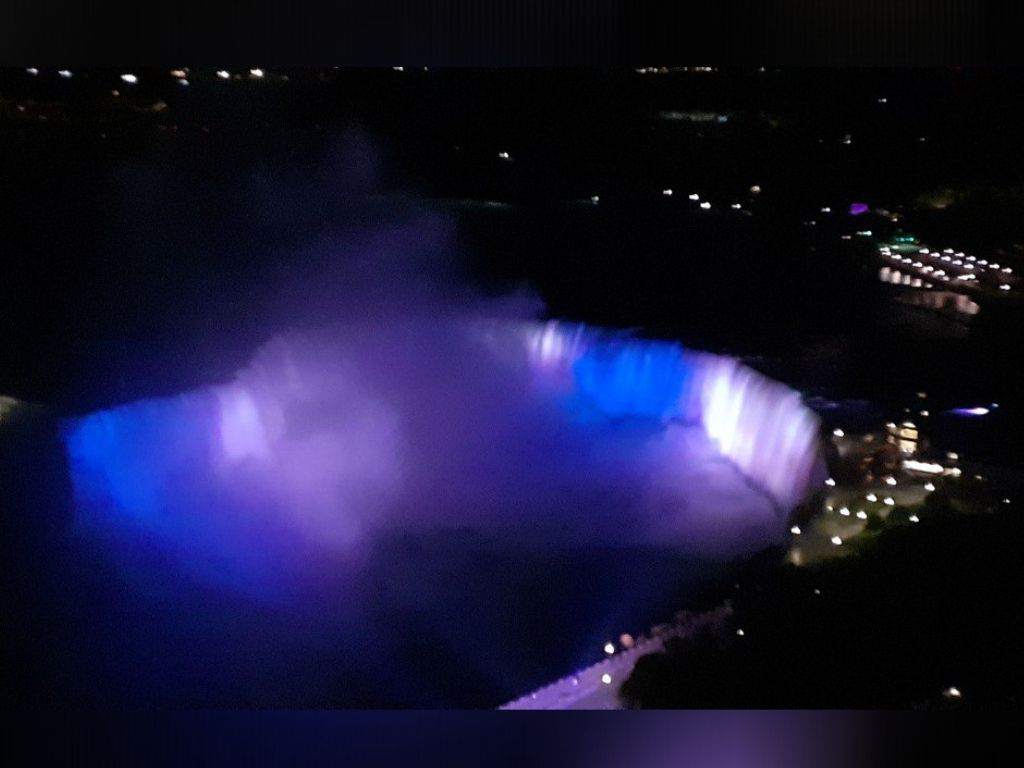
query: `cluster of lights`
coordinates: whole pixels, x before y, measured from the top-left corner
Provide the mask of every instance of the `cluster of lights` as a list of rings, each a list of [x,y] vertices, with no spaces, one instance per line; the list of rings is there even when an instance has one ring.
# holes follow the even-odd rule
[[[941,268],[939,263],[926,264],[921,260],[912,259],[894,250],[895,246],[883,244],[877,248],[882,256],[912,267],[924,274],[947,283],[954,279],[963,282],[978,282],[978,270],[1012,274],[1012,268],[1002,266],[997,262],[992,262],[948,248],[940,251],[922,247],[917,250],[918,256],[953,267],[962,273],[955,276],[948,275],[945,268]],[[1012,288],[1008,283],[1003,283],[998,287],[1006,292]]]

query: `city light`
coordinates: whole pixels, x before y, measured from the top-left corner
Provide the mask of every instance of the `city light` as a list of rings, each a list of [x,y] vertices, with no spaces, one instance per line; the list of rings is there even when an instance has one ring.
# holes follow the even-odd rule
[[[608,673],[604,673],[601,677],[601,682],[606,685],[612,684],[612,676]]]
[[[923,487],[926,491],[931,492],[935,490],[936,486],[931,482],[926,482]]]
[[[216,73],[217,77],[221,79],[229,79],[231,75],[229,71],[225,70],[218,70]]]
[[[26,73],[30,75],[34,76],[38,75],[39,71],[36,67],[30,67],[26,69]]]
[[[254,78],[264,78],[264,71],[259,68],[254,68],[249,70],[249,74]]]
[[[838,546],[842,545],[843,541],[839,536],[833,536],[830,540],[833,545]]]
[[[837,437],[845,437],[845,432],[841,429],[837,428],[833,430],[832,434]]]
[[[736,635],[741,637],[745,636],[745,631],[741,628],[736,630]]]
[[[889,486],[897,486],[897,481],[894,477],[890,476],[886,476],[884,479],[885,484]]]
[[[795,525],[790,528],[790,532],[794,535],[799,535],[801,534],[801,530],[799,526]]]
[[[707,210],[711,208],[711,204],[708,202],[702,202],[701,204],[700,202],[700,207],[705,210]]]
[[[915,514],[911,514],[908,519],[913,523],[918,523],[919,521],[919,517]]]
[[[699,200],[699,194],[695,193],[693,193],[688,195],[688,199],[692,200],[690,201],[695,201]]]
[[[869,501],[872,502],[877,502],[877,496],[876,494],[872,492],[873,493],[868,493],[865,498]]]
[[[963,416],[981,416],[986,415],[990,412],[988,408],[979,406],[977,407],[959,408],[953,409],[952,413]]]
[[[959,699],[962,695],[960,690],[956,687],[952,686],[946,689],[942,694],[948,698],[955,698]]]
[[[662,194],[665,196],[671,196],[673,195],[673,191],[671,188],[667,188],[662,190]]]
[[[125,73],[120,76],[120,79],[124,82],[130,84],[135,84],[139,81],[136,75],[129,73]]]
[[[830,486],[828,487],[833,487],[836,485],[836,481],[832,478],[829,478],[825,480],[825,485]]]
[[[894,506],[895,502],[893,498],[891,497],[886,497],[883,499],[883,503],[888,506]]]
[[[842,507],[840,510],[840,514],[844,516],[848,516],[851,514],[849,508],[847,507]]]
[[[615,645],[611,642],[607,642],[604,646],[604,652],[609,655],[614,654],[615,650]]]
[[[63,69],[58,71],[58,75],[63,78],[67,79],[71,78],[74,74],[69,70]]]
[[[857,519],[866,520],[867,518],[867,513],[863,510],[859,510],[856,514]]]

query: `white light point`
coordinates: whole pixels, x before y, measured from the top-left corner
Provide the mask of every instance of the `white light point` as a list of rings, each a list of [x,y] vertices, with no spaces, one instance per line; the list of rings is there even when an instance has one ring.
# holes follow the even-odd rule
[[[606,654],[610,655],[614,654],[615,650],[614,644],[610,641],[605,644],[603,649]]]
[[[795,525],[790,528],[790,530],[791,534],[796,535],[800,535],[802,532],[799,526]]]
[[[612,676],[608,673],[604,673],[601,677],[601,682],[606,685],[610,685],[612,681]]]
[[[250,76],[254,78],[263,78],[265,73],[262,69],[258,68],[254,68],[249,70]]]
[[[137,84],[138,80],[137,76],[131,73],[125,73],[120,76],[120,79],[124,82],[128,84]]]
[[[833,545],[838,546],[842,545],[843,541],[839,536],[833,536],[830,540]]]
[[[867,513],[863,510],[859,510],[856,514],[857,519],[866,520],[867,518]]]
[[[931,492],[935,490],[936,486],[931,482],[926,482],[923,487],[926,491]]]
[[[836,482],[833,478],[829,478],[825,480],[825,485],[831,487],[835,487],[836,483]]]
[[[671,188],[667,188],[662,190],[662,194],[665,196],[671,196],[673,195],[673,191]]]
[[[63,78],[67,79],[71,78],[74,74],[69,70],[63,69],[58,71],[58,75]]]
[[[745,636],[745,631],[741,628],[736,630],[736,635],[741,637]]]
[[[216,72],[217,77],[221,79],[229,79],[231,75],[229,71],[225,70],[220,70]]]
[[[838,428],[837,428],[833,430],[832,434],[837,437],[845,437],[845,433],[842,429]]]
[[[894,506],[895,502],[893,498],[891,497],[886,497],[883,499],[883,503],[888,506]]]
[[[962,695],[960,690],[956,686],[951,686],[943,691],[943,695],[948,698],[954,698],[959,699]]]
[[[845,516],[849,516],[850,515],[850,511],[847,507],[843,507],[839,510],[841,515]]]

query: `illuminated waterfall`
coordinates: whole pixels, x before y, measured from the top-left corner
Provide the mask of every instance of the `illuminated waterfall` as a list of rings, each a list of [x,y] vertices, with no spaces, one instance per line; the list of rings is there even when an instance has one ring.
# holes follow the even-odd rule
[[[783,529],[781,515],[807,494],[819,464],[817,420],[796,393],[730,358],[689,351],[676,344],[570,324],[470,320],[429,324],[407,321],[284,335],[267,344],[232,381],[176,396],[129,403],[67,422],[65,440],[80,524],[120,534],[129,529],[156,540],[181,562],[205,558],[204,575],[225,576],[225,561],[252,567],[234,579],[264,578],[270,549],[292,554],[307,546],[343,550],[380,532],[470,525],[506,535],[543,537],[567,530],[575,540],[675,542],[705,548],[766,541]]]

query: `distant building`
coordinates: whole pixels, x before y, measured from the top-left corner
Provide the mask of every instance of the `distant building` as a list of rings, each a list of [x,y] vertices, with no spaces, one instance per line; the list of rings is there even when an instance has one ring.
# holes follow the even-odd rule
[[[916,425],[908,420],[898,424],[891,422],[886,425],[886,442],[896,447],[903,458],[912,458],[918,455],[925,446],[923,439]]]

